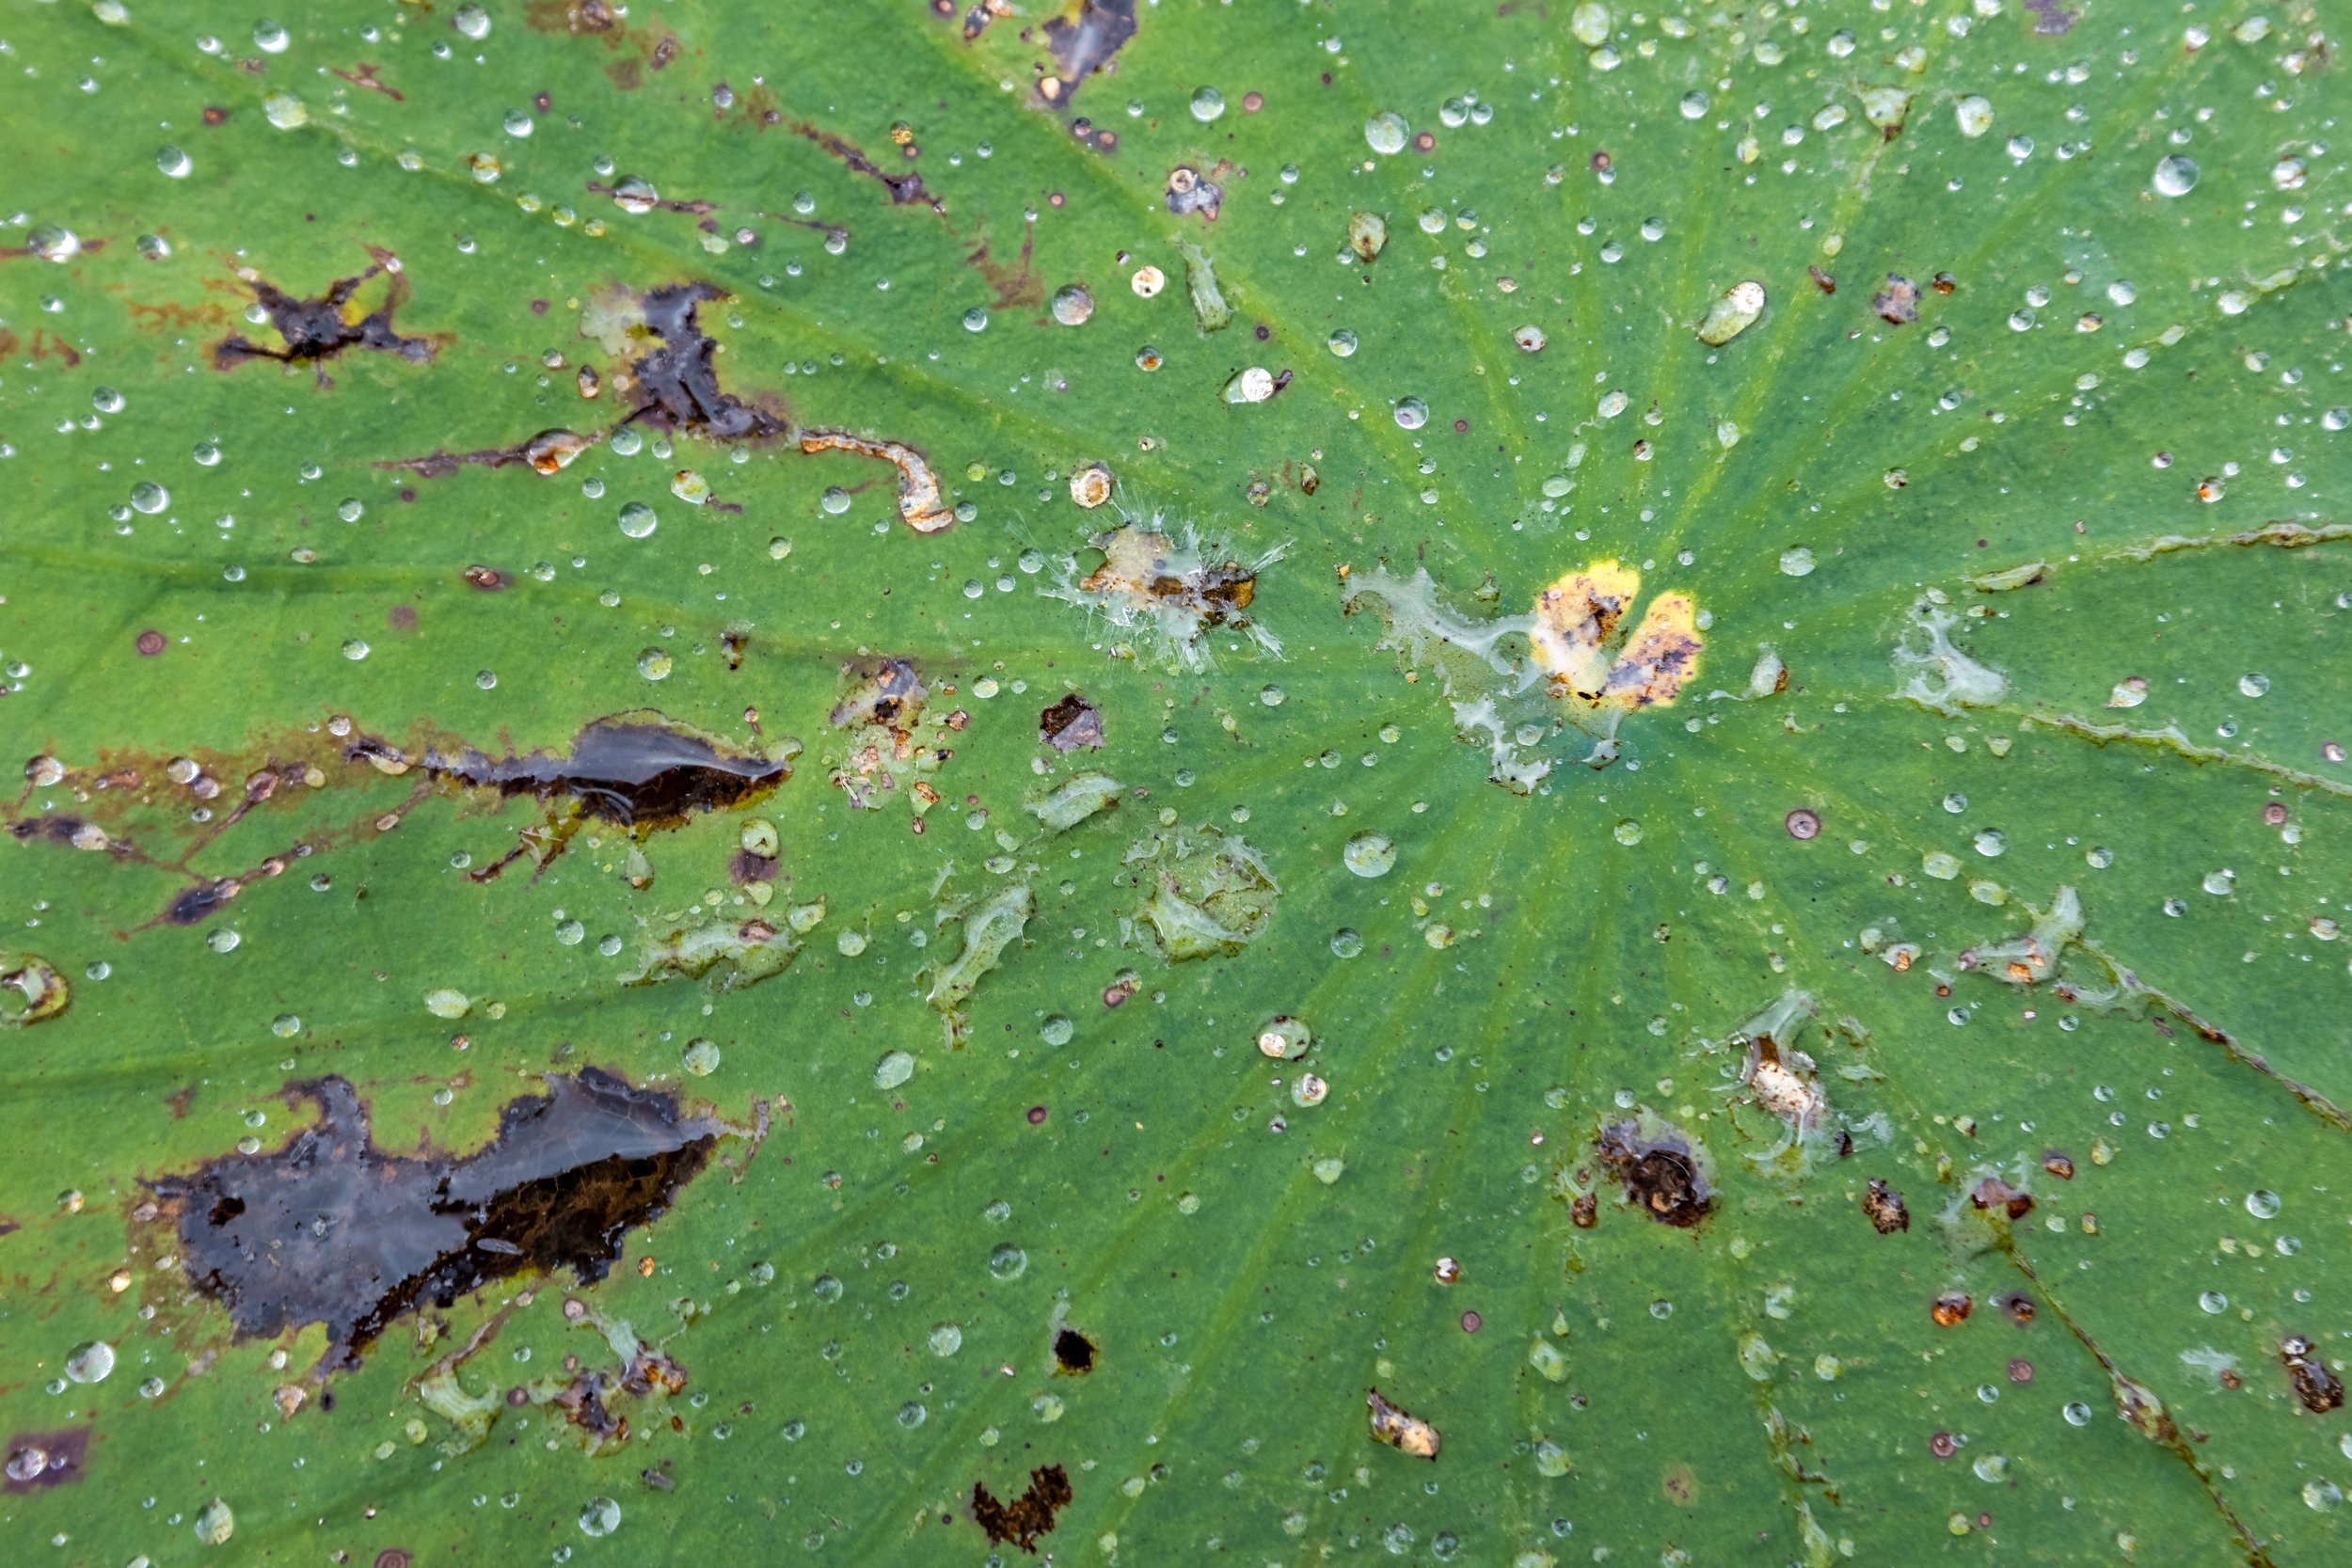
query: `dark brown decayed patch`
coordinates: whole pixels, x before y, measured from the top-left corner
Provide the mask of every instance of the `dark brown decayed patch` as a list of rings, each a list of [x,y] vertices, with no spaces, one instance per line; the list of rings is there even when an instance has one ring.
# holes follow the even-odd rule
[[[360,273],[333,281],[318,298],[294,297],[265,279],[255,278],[249,285],[258,303],[267,311],[283,346],[273,348],[232,332],[214,348],[215,368],[226,371],[255,357],[289,364],[318,364],[355,347],[395,354],[417,364],[431,361],[440,345],[437,337],[403,337],[393,327],[393,313],[410,296],[407,278],[391,252],[370,246],[371,265]],[[362,285],[380,276],[389,277],[381,305],[353,320],[346,310]],[[322,386],[326,380],[322,365],[318,373]]]
[[[1712,1209],[1712,1193],[1691,1143],[1671,1127],[1661,1126],[1655,1137],[1645,1137],[1639,1123],[1629,1119],[1604,1127],[1595,1147],[1597,1157],[1624,1186],[1627,1199],[1662,1224],[1687,1228],[1697,1226]]]
[[[330,1345],[324,1366],[347,1366],[397,1318],[426,1306],[448,1307],[459,1296],[517,1273],[568,1268],[582,1284],[600,1279],[620,1253],[625,1231],[662,1213],[677,1188],[701,1170],[722,1130],[714,1121],[683,1117],[675,1100],[591,1067],[505,1105],[494,1141],[465,1158],[419,1158],[391,1153],[375,1144],[358,1091],[340,1076],[296,1085],[289,1093],[317,1105],[320,1118],[272,1153],[230,1155],[151,1185],[177,1234],[189,1281],[229,1311],[238,1339],[276,1337],[314,1323],[326,1325]]]
[[[1082,695],[1073,692],[1042,710],[1040,717],[1040,740],[1065,753],[1080,749],[1099,749],[1104,742],[1100,710]]]

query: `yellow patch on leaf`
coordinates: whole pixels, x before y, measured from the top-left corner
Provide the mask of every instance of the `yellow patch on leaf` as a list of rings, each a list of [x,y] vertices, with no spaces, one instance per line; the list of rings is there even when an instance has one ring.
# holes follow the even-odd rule
[[[1593,705],[1627,709],[1672,703],[1686,681],[1694,676],[1704,642],[1697,630],[1695,606],[1686,594],[1669,594],[1653,600],[1623,645],[1613,648],[1614,634],[1635,601],[1641,574],[1611,559],[1567,574],[1537,594],[1531,640],[1538,665],[1550,676],[1554,695],[1578,698]]]

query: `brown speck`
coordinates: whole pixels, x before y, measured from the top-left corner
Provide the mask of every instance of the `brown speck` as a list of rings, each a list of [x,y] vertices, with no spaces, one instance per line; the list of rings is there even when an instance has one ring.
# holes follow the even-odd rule
[[[549,301],[544,298],[533,298],[529,303],[529,309],[533,315],[545,315],[550,308]]]
[[[1457,1259],[1450,1256],[1442,1256],[1436,1260],[1433,1271],[1434,1277],[1438,1284],[1448,1285],[1457,1283],[1462,1276],[1461,1267]]]
[[[166,640],[160,630],[147,629],[138,634],[135,642],[136,651],[141,657],[157,657],[165,651]]]
[[[2034,1302],[2029,1296],[2020,1293],[2006,1298],[2001,1304],[2004,1314],[2010,1322],[2020,1326],[2030,1324],[2035,1320],[2037,1309]]]
[[[2045,1152],[2042,1167],[2049,1174],[2061,1180],[2072,1180],[2075,1173],[2074,1164],[2071,1157],[2060,1150],[2052,1149]]]
[[[1461,1315],[1460,1324],[1464,1333],[1476,1334],[1483,1325],[1483,1319],[1479,1313],[1474,1310],[1468,1310]]]
[[[1810,840],[1818,836],[1821,826],[1819,815],[1808,808],[1798,808],[1789,812],[1785,818],[1785,828],[1792,838],[1802,841]]]
[[[1041,1105],[1034,1105],[1026,1111],[1026,1120],[1033,1126],[1041,1125],[1046,1121],[1048,1115],[1047,1107]]]
[[[201,120],[206,127],[216,127],[224,123],[229,117],[230,110],[217,106],[206,106],[201,112]]]
[[[1967,1319],[1973,1307],[1973,1300],[1966,1292],[1947,1291],[1935,1296],[1931,1307],[1931,1318],[1937,1325],[1945,1327],[1956,1326]]]
[[[2030,1195],[2013,1188],[2000,1176],[1984,1177],[1970,1193],[1970,1202],[1980,1212],[2004,1214],[2010,1220],[2022,1218],[2033,1209],[2034,1201]]]
[[[1693,1145],[1678,1130],[1661,1122],[1653,1134],[1645,1133],[1640,1121],[1627,1120],[1607,1125],[1595,1145],[1597,1157],[1624,1185],[1627,1199],[1661,1224],[1686,1228],[1696,1227],[1712,1209],[1712,1191]]]
[[[389,629],[396,632],[406,632],[414,629],[418,622],[418,612],[412,605],[395,605],[387,613],[387,625]]]
[[[1435,135],[1425,131],[1416,135],[1413,140],[1413,146],[1418,151],[1426,152],[1432,150],[1435,146]]]
[[[2277,827],[2285,823],[2289,816],[2288,808],[2281,802],[2273,801],[2265,805],[2262,816],[2265,823],[2269,826]]]
[[[1808,265],[1807,272],[1810,278],[1823,294],[1835,294],[1836,288],[1836,279],[1815,265]]]
[[[485,592],[498,592],[508,586],[511,579],[498,569],[485,565],[475,564],[467,567],[462,575],[465,582],[469,586]]]
[[[1095,1342],[1076,1330],[1065,1327],[1057,1334],[1053,1347],[1057,1369],[1063,1374],[1082,1376],[1090,1372],[1095,1367],[1099,1352]]]
[[[1956,278],[1949,272],[1938,272],[1931,280],[1931,286],[1940,295],[1948,295],[1954,293],[1957,287]]]
[[[1949,1433],[1937,1432],[1931,1436],[1929,1447],[1931,1453],[1938,1459],[1949,1459],[1958,1451],[1958,1442]]]
[[[1613,161],[1610,153],[1604,150],[1596,151],[1590,156],[1589,166],[1596,172],[1606,172],[1612,169]]]
[[[1570,1211],[1572,1222],[1576,1227],[1585,1229],[1594,1228],[1597,1223],[1597,1195],[1589,1191],[1579,1194],[1572,1203]]]
[[[2035,1374],[2035,1369],[2030,1361],[2021,1358],[2012,1358],[2008,1363],[2007,1370],[2010,1381],[2020,1385],[2032,1382]]]
[[[1469,424],[1466,419],[1457,419],[1454,423],[1454,428],[1456,434],[1466,434],[1469,430]]]

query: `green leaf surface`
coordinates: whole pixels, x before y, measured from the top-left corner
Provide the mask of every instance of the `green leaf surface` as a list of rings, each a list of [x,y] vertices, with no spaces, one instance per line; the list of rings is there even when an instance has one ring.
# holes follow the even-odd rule
[[[2328,1563],[2345,1554],[2344,1228],[2352,1117],[2341,904],[2352,888],[2344,153],[2341,46],[2317,7],[1829,3],[1731,12],[1570,6],[1120,5],[318,4],[277,24],[202,0],[20,5],[0,26],[11,192],[0,238],[0,665],[26,786],[10,810],[0,1180],[0,1541],[18,1562],[977,1561],[1240,1561]]]

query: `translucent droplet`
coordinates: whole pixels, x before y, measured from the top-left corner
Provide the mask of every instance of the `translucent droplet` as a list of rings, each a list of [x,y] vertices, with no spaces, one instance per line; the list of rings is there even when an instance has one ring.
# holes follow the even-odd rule
[[[885,1091],[896,1089],[909,1081],[914,1073],[917,1062],[913,1054],[902,1050],[894,1050],[885,1053],[878,1062],[873,1074],[873,1080],[877,1087]]]
[[[113,1371],[117,1357],[112,1347],[103,1340],[90,1340],[74,1347],[66,1357],[63,1370],[73,1384],[87,1385],[103,1382]]]
[[[1409,430],[1422,428],[1428,420],[1428,408],[1425,403],[1417,397],[1408,396],[1399,401],[1394,411],[1394,420],[1400,427]]]
[[[1089,292],[1082,285],[1073,283],[1057,290],[1051,302],[1052,314],[1057,322],[1067,326],[1077,326],[1089,320],[1094,311],[1095,302]]]
[[[341,651],[343,657],[350,660],[357,661],[365,659],[371,651],[370,646],[364,640],[356,638],[345,641],[342,645]]]
[[[1392,155],[1403,151],[1410,134],[1409,125],[1404,118],[1391,111],[1386,111],[1374,116],[1365,122],[1364,133],[1367,143],[1375,152],[1384,155]]]
[[[621,1505],[612,1497],[600,1496],[590,1499],[582,1508],[578,1517],[579,1528],[592,1538],[607,1537],[618,1528],[622,1516]]]
[[[1225,102],[1221,93],[1216,87],[1203,86],[1196,89],[1190,101],[1190,112],[1197,120],[1206,123],[1218,119],[1225,111]]]
[[[1009,1243],[1004,1243],[993,1248],[989,1259],[989,1269],[993,1277],[1002,1282],[1009,1282],[1019,1278],[1025,1271],[1028,1262],[1025,1250]]]
[[[2175,198],[2185,196],[2197,183],[2200,172],[2194,161],[2183,155],[2173,154],[2161,159],[2155,168],[2152,181],[2153,187],[2161,197]]]
[[[672,673],[673,659],[669,653],[660,648],[647,648],[641,653],[636,665],[639,673],[644,678],[657,681],[664,679]]]
[[[626,536],[642,539],[650,536],[658,527],[658,517],[650,506],[641,501],[630,501],[621,508],[618,516],[618,527]]]
[[[184,150],[174,145],[167,145],[158,150],[156,156],[157,168],[167,177],[176,179],[184,178],[193,168],[192,159]]]
[[[1396,847],[1382,833],[1361,832],[1347,841],[1347,847],[1340,852],[1340,858],[1358,877],[1385,877],[1396,863]]]
[[[139,513],[152,515],[160,513],[170,503],[169,492],[163,485],[141,480],[131,488],[130,500],[132,507]]]
[[[710,1039],[698,1037],[690,1041],[681,1053],[681,1065],[688,1073],[699,1077],[707,1076],[716,1071],[722,1061],[722,1050]]]
[[[2281,1200],[2277,1193],[2265,1189],[2258,1189],[2249,1193],[2245,1199],[2245,1207],[2249,1215],[2259,1219],[2271,1219],[2280,1212]]]
[[[1327,341],[1327,345],[1332,354],[1343,358],[1350,356],[1358,350],[1358,337],[1351,329],[1340,328],[1332,331]]]

